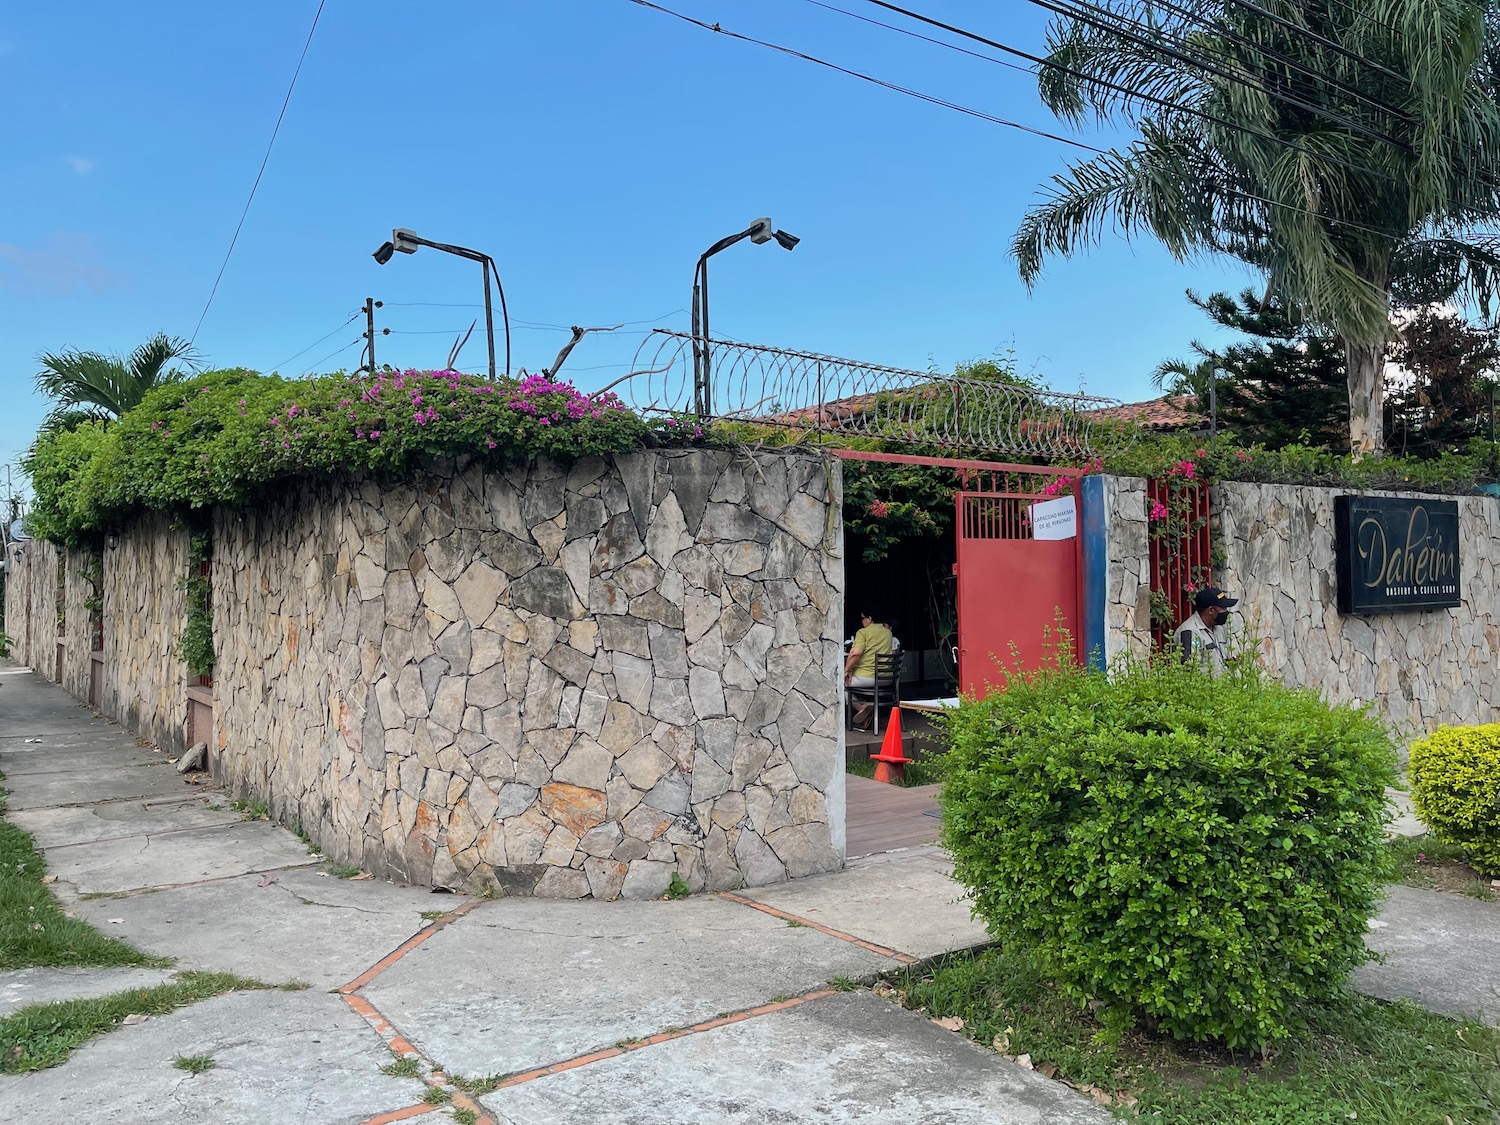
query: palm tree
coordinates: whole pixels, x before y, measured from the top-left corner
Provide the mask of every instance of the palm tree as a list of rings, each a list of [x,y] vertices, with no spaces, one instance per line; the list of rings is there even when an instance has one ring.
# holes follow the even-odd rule
[[[1486,313],[1500,283],[1500,238],[1490,232],[1500,218],[1500,23],[1492,0],[1100,0],[1086,18],[1059,20],[1049,32],[1050,53],[1039,80],[1042,98],[1056,114],[1077,124],[1089,118],[1130,121],[1141,134],[1128,148],[1108,151],[1053,178],[1050,198],[1028,212],[1012,243],[1023,279],[1034,285],[1049,254],[1067,255],[1100,239],[1109,223],[1127,235],[1154,234],[1179,261],[1212,252],[1238,258],[1265,274],[1267,298],[1340,336],[1346,352],[1351,444],[1356,457],[1381,451],[1384,360],[1394,303],[1476,302]]]
[[[36,389],[56,402],[46,424],[66,426],[69,421],[116,418],[133,408],[154,388],[185,379],[196,365],[197,355],[189,342],[159,333],[124,358],[68,348],[59,353],[44,353],[37,358],[43,369],[36,375]],[[183,361],[186,369],[167,366],[177,359]]]

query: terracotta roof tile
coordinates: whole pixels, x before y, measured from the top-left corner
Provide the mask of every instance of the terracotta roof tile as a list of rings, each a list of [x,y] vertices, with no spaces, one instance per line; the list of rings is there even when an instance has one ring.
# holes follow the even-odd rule
[[[1190,429],[1201,425],[1205,420],[1205,416],[1197,412],[1197,398],[1193,395],[1165,396],[1157,399],[1111,407],[1094,412],[1096,417],[1134,421],[1146,428],[1156,430]]]

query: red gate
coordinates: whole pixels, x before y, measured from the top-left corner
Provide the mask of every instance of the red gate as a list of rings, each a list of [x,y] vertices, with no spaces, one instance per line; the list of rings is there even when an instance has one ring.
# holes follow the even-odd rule
[[[935,466],[952,469],[958,477],[955,562],[959,689],[965,694],[983,695],[989,685],[1001,681],[1001,667],[1026,670],[1042,666],[1056,640],[1059,621],[1072,636],[1072,657],[1082,660],[1081,541],[1078,535],[1066,540],[1035,540],[1032,535],[1031,506],[1040,501],[1070,496],[1078,503],[1078,469],[851,450],[835,450],[840,459]]]
[[[1058,642],[1058,624],[1071,633],[1073,658],[1080,658],[1080,539],[1035,540],[1032,533],[1031,506],[1039,501],[1072,496],[1077,504],[1076,481],[1049,497],[1046,486],[1065,477],[1066,470],[1035,469],[998,474],[983,482],[992,490],[957,493],[957,608],[959,628],[959,686],[964,694],[983,695],[990,685],[1001,682],[1002,668],[1028,670],[1042,666]]]

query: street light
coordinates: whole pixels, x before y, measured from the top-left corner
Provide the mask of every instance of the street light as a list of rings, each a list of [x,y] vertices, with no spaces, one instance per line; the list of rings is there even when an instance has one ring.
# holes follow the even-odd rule
[[[711,385],[712,367],[709,338],[708,281],[707,263],[709,258],[737,242],[747,238],[757,245],[775,240],[783,249],[791,251],[801,240],[786,232],[774,229],[770,218],[764,217],[756,220],[744,231],[720,240],[707,249],[698,260],[695,272],[692,303],[692,331],[694,354],[695,409],[700,418],[712,415],[713,398]]]
[[[511,372],[511,340],[505,296],[494,261],[489,255],[469,248],[427,240],[404,228],[395,228],[392,233],[392,238],[380,246],[372,255],[379,266],[387,264],[397,252],[412,254],[420,247],[427,247],[479,262],[483,269],[484,294],[488,347],[489,378],[496,379],[496,359],[490,284],[492,269],[496,288],[499,292],[505,333],[506,375]]]

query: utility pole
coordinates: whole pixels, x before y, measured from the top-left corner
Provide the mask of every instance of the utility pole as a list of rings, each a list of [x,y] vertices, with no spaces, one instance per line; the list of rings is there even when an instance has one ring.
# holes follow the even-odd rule
[[[375,344],[376,334],[374,320],[374,310],[383,307],[383,302],[367,297],[362,310],[365,315],[367,323],[366,331],[362,335],[366,342],[365,355],[365,361],[358,370],[362,372],[374,373],[376,369],[375,352]],[[380,334],[385,335],[390,334],[390,329],[385,327]]]

